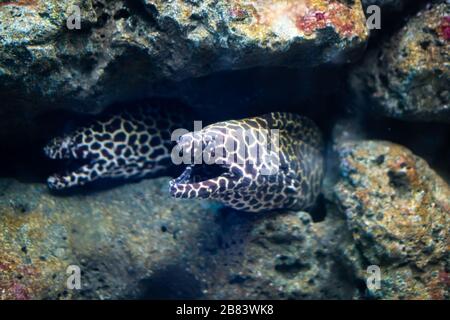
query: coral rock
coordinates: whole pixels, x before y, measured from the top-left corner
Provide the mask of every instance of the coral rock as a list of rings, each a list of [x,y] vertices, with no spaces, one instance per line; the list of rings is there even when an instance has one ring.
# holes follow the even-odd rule
[[[360,1],[315,0],[295,1],[129,1],[66,1],[25,0],[0,2],[0,98],[5,102],[0,111],[0,120],[8,113],[18,118],[0,122],[0,135],[6,135],[19,127],[25,132],[29,131],[30,118],[54,108],[63,108],[74,111],[96,113],[114,101],[136,98],[153,92],[154,84],[163,81],[176,81],[206,75],[223,70],[232,70],[263,66],[307,67],[327,63],[339,63],[353,60],[365,47],[368,34]],[[81,30],[68,30],[67,19],[74,13],[71,7],[78,3],[81,13]]]
[[[333,223],[313,223],[309,215],[303,212],[253,216],[236,212],[217,212],[219,207],[211,203],[198,201],[171,201],[167,192],[167,179],[161,178],[127,185],[99,192],[89,192],[63,196],[51,195],[44,184],[23,183],[10,179],[0,179],[0,299],[114,299],[121,298],[186,299],[209,298],[257,299],[272,298],[352,298],[356,289],[333,271],[335,266],[331,254],[336,244],[322,245],[320,238],[333,239],[335,230]],[[81,290],[67,288],[68,266],[79,266],[81,273]]]
[[[25,184],[12,180],[1,179],[0,187],[0,299],[106,299],[140,297],[155,298],[199,298],[202,294],[203,274],[196,270],[202,269],[202,261],[208,257],[198,253],[206,251],[216,241],[218,228],[214,221],[214,213],[198,202],[188,203],[170,202],[166,191],[167,179],[149,180],[107,191],[63,197],[51,195],[44,184]],[[68,266],[79,266],[81,273],[81,290],[67,288]]]
[[[378,265],[381,270],[381,289],[370,292],[377,297],[387,299],[448,299],[448,282],[442,277],[449,272],[450,216],[450,190],[448,185],[421,159],[402,146],[380,141],[346,142],[339,147],[341,180],[335,187],[335,192],[339,205],[346,214],[349,227],[357,246],[369,265]]]
[[[364,102],[372,107],[373,111],[380,114],[405,120],[450,122],[450,72],[449,13],[450,5],[446,3],[441,3],[419,12],[416,16],[409,20],[406,25],[391,38],[384,42],[379,49],[370,52],[362,65],[357,67],[352,77],[352,85],[356,93],[368,94],[371,98],[371,102]]]
[[[245,222],[234,221],[224,224],[229,226],[222,235],[223,244],[215,259],[219,266],[213,277],[214,281],[208,290],[207,297],[215,299],[349,299],[358,294],[354,284],[348,281],[334,261],[333,252],[338,244],[329,240],[336,237],[337,226],[327,220],[315,224],[307,212],[287,212],[277,214],[271,214],[249,219]]]

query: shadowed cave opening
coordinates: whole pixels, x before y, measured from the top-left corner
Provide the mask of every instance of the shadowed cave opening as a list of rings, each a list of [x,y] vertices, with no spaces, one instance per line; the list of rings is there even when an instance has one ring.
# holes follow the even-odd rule
[[[345,67],[324,66],[318,70],[314,69],[295,70],[284,68],[256,68],[245,70],[221,72],[212,75],[174,83],[161,83],[155,90],[161,94],[150,99],[178,101],[203,122],[203,126],[214,122],[263,114],[272,111],[282,111],[295,112],[309,117],[317,123],[323,133],[328,145],[327,149],[332,149],[333,128],[339,119],[346,118],[353,122],[352,130],[356,131],[356,137],[364,127],[364,138],[389,140],[410,148],[413,152],[422,157],[436,170],[446,178],[450,178],[448,166],[450,159],[450,152],[447,147],[450,139],[450,129],[446,124],[424,123],[414,123],[381,117],[371,114],[366,114],[360,102],[350,96],[345,79],[349,70]],[[50,174],[64,168],[65,163],[47,159],[42,152],[43,146],[52,138],[64,132],[68,132],[98,116],[76,113],[63,110],[55,110],[38,116],[32,121],[34,125],[29,127],[30,132],[17,133],[14,137],[0,137],[0,146],[2,153],[0,160],[0,176],[16,178],[25,182],[44,182]],[[134,100],[111,105],[103,113],[116,109],[118,104],[122,108],[132,107]],[[319,199],[314,219],[320,222],[325,217],[320,214],[321,199]],[[335,161],[332,157],[326,156],[326,162]],[[437,137],[430,142],[429,136]]]
[[[138,294],[137,298],[142,299],[156,300],[175,299],[200,299],[203,295],[200,281],[196,279],[194,275],[181,266],[173,265],[161,270],[157,271],[150,277],[140,281],[137,287]]]

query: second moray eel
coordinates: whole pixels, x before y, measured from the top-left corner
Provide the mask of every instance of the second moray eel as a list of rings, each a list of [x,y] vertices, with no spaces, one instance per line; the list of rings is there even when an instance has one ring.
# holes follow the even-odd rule
[[[320,191],[324,168],[322,135],[316,125],[309,119],[295,114],[275,112],[258,117],[222,122],[207,126],[203,130],[184,134],[175,142],[170,139],[175,129],[192,127],[192,122],[182,115],[182,110],[175,112],[166,106],[154,107],[143,104],[134,108],[114,114],[104,116],[89,125],[64,136],[53,139],[44,149],[47,156],[53,159],[64,159],[74,161],[81,161],[79,168],[60,174],[54,174],[48,178],[48,184],[51,189],[60,190],[84,185],[105,178],[136,179],[174,172],[173,154],[184,154],[184,158],[189,160],[185,170],[180,177],[170,181],[170,194],[176,198],[190,198],[213,199],[238,210],[250,212],[259,212],[285,208],[304,209],[313,205]],[[196,148],[200,148],[203,162],[199,164],[192,158]],[[217,154],[223,146],[226,154]],[[240,136],[244,132],[247,136]]]
[[[44,152],[48,158],[63,160],[79,166],[73,170],[51,175],[47,181],[49,188],[53,190],[63,190],[75,187],[79,187],[99,180],[108,179],[137,180],[148,177],[154,177],[169,173],[173,166],[171,159],[171,151],[174,145],[171,139],[172,132],[178,128],[192,126],[192,121],[182,114],[184,110],[179,105],[166,102],[162,105],[141,101],[131,108],[124,110],[105,114],[91,123],[63,136],[54,138],[45,146]]]

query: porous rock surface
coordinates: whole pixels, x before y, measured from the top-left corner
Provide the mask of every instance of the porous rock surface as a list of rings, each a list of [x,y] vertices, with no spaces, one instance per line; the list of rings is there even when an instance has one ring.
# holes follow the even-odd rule
[[[159,298],[172,297],[197,297],[201,295],[202,279],[195,277],[201,273],[194,271],[202,266],[202,252],[215,242],[215,232],[214,213],[198,202],[186,203],[168,201],[167,179],[149,180],[101,192],[92,192],[64,197],[51,195],[44,184],[22,183],[12,179],[1,179],[0,187],[0,299],[104,299],[144,296]],[[81,290],[71,290],[66,284],[68,279],[67,268],[74,265],[81,269]],[[169,273],[175,288],[170,288],[160,282]]]
[[[357,250],[363,259],[354,258],[360,264],[362,260],[366,266],[375,265],[381,269],[381,285],[379,289],[368,290],[371,296],[384,299],[449,299],[449,284],[448,277],[450,258],[449,254],[450,236],[450,190],[448,185],[421,159],[402,146],[382,141],[362,140],[358,142],[346,142],[339,146],[341,178],[334,188],[337,205],[345,216]],[[366,270],[358,266],[356,270]],[[364,273],[361,278],[368,277]]]
[[[354,277],[343,269],[344,264],[335,258],[339,242],[336,236],[337,231],[344,225],[343,220],[336,222],[329,219],[315,223],[307,212],[285,212],[276,214],[262,215],[248,219],[244,222],[230,218],[222,234],[223,242],[223,249],[215,258],[224,266],[218,270],[207,296],[214,299],[233,299],[237,297],[241,299],[350,299],[360,295]]]
[[[51,194],[43,184],[23,183],[13,179],[0,179],[0,299],[104,299],[127,298],[171,299],[176,298],[193,299],[204,298],[251,299],[278,298],[350,298],[356,295],[354,285],[338,273],[331,254],[336,244],[323,245],[320,239],[333,238],[334,224],[315,225],[307,212],[288,212],[277,215],[252,215],[236,212],[222,212],[213,203],[198,201],[174,201],[169,198],[166,177],[99,191],[89,191],[65,196]],[[81,271],[81,290],[73,290],[67,286],[69,266],[78,266]]]
[[[363,63],[357,66],[351,76],[351,83],[355,94],[361,96],[363,100],[360,107],[378,114],[405,120],[418,121],[450,122],[450,55],[450,4],[443,2],[429,5],[408,21],[405,26],[368,53]]]
[[[28,132],[33,123],[34,117],[54,108],[83,112],[96,113],[114,101],[131,99],[151,94],[153,85],[162,81],[173,81],[206,75],[219,71],[271,66],[304,67],[320,65],[326,63],[342,63],[353,60],[364,48],[368,36],[361,1],[316,0],[294,1],[252,1],[248,0],[218,1],[146,1],[60,0],[56,1],[30,0],[2,1],[0,3],[0,97],[4,105],[0,109],[0,119],[8,117],[8,121],[0,121],[0,137],[12,132]],[[73,5],[80,7],[81,17],[81,29],[68,30],[67,21],[75,13]]]

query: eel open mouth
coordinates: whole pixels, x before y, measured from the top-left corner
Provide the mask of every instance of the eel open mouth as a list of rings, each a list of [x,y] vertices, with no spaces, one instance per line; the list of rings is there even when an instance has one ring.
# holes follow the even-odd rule
[[[73,172],[79,171],[83,166],[90,165],[93,163],[93,160],[85,159],[69,158],[71,159],[54,159],[58,164],[56,167],[55,174],[54,172],[53,176],[63,176],[71,174]]]
[[[176,198],[202,198],[204,199],[213,197],[214,193],[226,190],[229,186],[234,185],[239,178],[239,176],[233,173],[230,164],[223,160],[225,153],[215,159],[213,158],[219,154],[216,147],[218,145],[215,133],[201,132],[193,132],[183,135],[178,141],[177,146],[184,156],[188,155],[191,163],[186,165],[185,169],[179,177],[170,181],[169,186],[170,195]],[[202,164],[194,164],[197,152],[201,152],[202,158]]]
[[[225,186],[230,181],[234,179],[234,175],[230,172],[230,168],[226,165],[214,164],[193,164],[191,165],[187,165],[182,174],[177,178],[170,181],[170,194],[176,198],[194,198],[198,197],[203,198],[207,198],[211,196],[213,192],[219,190],[220,186]]]
[[[202,164],[198,165],[191,165],[187,166],[183,173],[181,174],[179,178],[175,179],[177,183],[197,183],[202,182],[216,178],[228,172],[228,168],[217,164],[207,165],[209,164]]]
[[[44,153],[48,158],[53,160],[57,163],[55,173],[50,176],[47,180],[47,183],[50,189],[55,190],[61,190],[75,186],[75,182],[74,173],[82,171],[92,166],[94,159],[88,157],[81,152],[73,152],[71,146],[70,140],[68,139],[58,138],[53,140],[47,145],[44,148]]]

